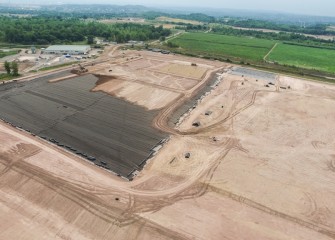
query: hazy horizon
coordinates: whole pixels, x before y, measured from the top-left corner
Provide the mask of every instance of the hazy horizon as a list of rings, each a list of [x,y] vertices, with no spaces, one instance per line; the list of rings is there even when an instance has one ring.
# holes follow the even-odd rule
[[[151,7],[168,7],[172,8],[176,7],[189,8],[204,8],[216,10],[223,9],[248,10],[253,11],[274,11],[287,13],[300,14],[324,16],[331,16],[335,17],[335,0],[321,0],[316,2],[315,0],[297,0],[293,2],[289,0],[275,1],[277,2],[262,0],[256,0],[252,1],[244,0],[227,1],[213,0],[204,1],[194,0],[193,1],[187,0],[182,1],[174,0],[170,0],[169,4],[161,3],[157,3],[157,1],[151,0],[129,0],[119,1],[97,0],[96,1],[90,0],[74,0],[52,1],[30,0],[0,0],[0,3],[4,4],[9,3],[13,4],[17,3],[24,4],[65,4],[106,4],[125,5],[129,4],[140,5]]]

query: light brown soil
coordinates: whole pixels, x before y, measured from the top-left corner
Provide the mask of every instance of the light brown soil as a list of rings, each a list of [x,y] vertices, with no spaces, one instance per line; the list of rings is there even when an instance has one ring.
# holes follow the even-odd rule
[[[189,65],[173,64],[168,64],[160,68],[157,68],[157,70],[164,73],[171,74],[183,77],[197,79],[201,79],[205,73],[206,73],[207,69],[197,66],[191,66],[191,62]]]
[[[107,62],[87,67],[90,73],[94,73],[101,79],[108,80],[93,89],[93,91],[102,91],[121,98],[133,103],[144,107],[149,110],[161,109],[168,106],[171,102],[175,102],[179,97],[187,92],[191,92],[210,77],[206,74],[216,69],[226,66],[226,64],[197,59],[194,59],[177,56],[158,54],[145,51],[141,52],[133,51],[118,51],[115,57]],[[190,66],[194,62],[198,66]],[[109,77],[117,80],[109,81]]]
[[[112,80],[96,86],[92,91],[102,91],[118,97],[126,99],[128,101],[141,106],[145,106],[149,110],[160,109],[164,107],[172,101],[178,98],[179,94],[177,93],[141,84],[135,82],[131,82],[119,80]]]
[[[157,21],[165,22],[182,23],[187,24],[200,25],[204,24],[201,22],[192,20],[188,20],[176,18],[165,17],[163,16],[161,17],[156,18]]]
[[[146,20],[141,18],[115,18],[113,19],[105,19],[98,21],[100,22],[109,24],[118,23],[145,23]]]
[[[224,73],[223,81],[185,119],[177,129],[170,129],[166,123],[175,105],[189,97],[206,81],[212,72],[208,71],[203,79],[162,110],[153,125],[171,133],[170,139],[133,182],[126,182],[91,164],[32,136],[0,123],[0,234],[0,239],[202,239],[311,239],[335,239],[335,132],[334,124],[335,86],[284,77],[280,77],[274,86],[264,88],[264,82],[246,79]],[[99,81],[107,88],[118,89],[126,83],[136,86],[141,84],[111,77],[112,81]],[[200,119],[201,125],[198,129],[191,125],[193,119]],[[292,89],[280,90],[279,86],[290,86]],[[134,97],[135,93],[127,92],[127,98]],[[203,115],[206,110],[214,112],[209,116]],[[191,154],[190,158],[183,157],[187,151]],[[161,57],[150,53],[146,57]]]

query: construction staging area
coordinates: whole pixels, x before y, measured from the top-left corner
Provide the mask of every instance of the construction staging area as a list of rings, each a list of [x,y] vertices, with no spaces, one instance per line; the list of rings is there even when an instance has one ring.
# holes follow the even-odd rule
[[[0,122],[0,218],[0,239],[229,239],[335,239],[335,129],[333,125],[335,118],[335,86],[252,70],[214,61],[142,51],[127,51],[115,50],[101,56],[101,61],[87,67],[87,72],[78,75],[67,71],[29,81],[0,86],[0,110],[2,118],[31,132],[16,128],[4,122]],[[124,180],[99,167],[67,150],[36,136],[34,132],[57,140],[62,138],[68,144],[106,163],[112,172],[127,174],[133,166],[135,170],[154,147],[157,151],[132,181]],[[123,147],[139,154],[118,156],[111,146]],[[168,140],[161,146],[154,145],[163,138]]]

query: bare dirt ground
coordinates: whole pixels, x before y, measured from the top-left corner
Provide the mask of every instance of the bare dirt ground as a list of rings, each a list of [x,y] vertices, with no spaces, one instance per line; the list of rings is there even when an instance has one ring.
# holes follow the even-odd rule
[[[156,70],[166,73],[182,76],[188,78],[201,79],[207,70],[206,68],[202,68],[202,67],[186,65],[178,64],[168,64]]]
[[[188,91],[192,92],[210,77],[207,73],[223,68],[226,64],[215,62],[205,61],[200,59],[193,63],[194,59],[160,54],[143,51],[139,52],[135,51],[117,51],[116,56],[111,61],[89,67],[89,72],[94,73],[104,80],[92,91],[102,91],[121,98],[133,103],[144,107],[150,110],[162,109],[183,95]],[[192,63],[197,65],[192,67]]]
[[[138,105],[145,106],[149,110],[159,109],[164,107],[173,100],[174,100],[180,95],[174,92],[163,89],[148,86],[134,82],[129,82],[115,79],[117,80],[108,81],[99,85],[92,90],[95,91],[102,91],[118,97],[126,99],[129,101]]]
[[[195,81],[194,86],[181,92],[178,99],[171,102],[161,110],[154,122],[154,126],[171,134],[170,139],[133,182],[126,182],[97,167],[28,134],[1,123],[0,132],[0,239],[217,239],[335,239],[335,130],[334,126],[335,86],[278,76],[274,86],[265,87],[265,81],[233,75],[230,71],[221,73],[222,82],[208,95],[197,106],[176,129],[169,127],[166,121],[177,105],[192,95],[211,75],[215,69],[231,67],[216,62],[141,52],[142,58],[158,61],[189,60],[213,66],[200,81]],[[110,76],[110,81],[124,82],[122,71],[129,71],[129,81],[134,81],[133,72],[150,71],[145,68],[131,71],[123,69],[125,63],[121,63],[120,76]],[[135,83],[162,89],[162,85],[138,77]],[[92,66],[91,70],[109,75],[107,66]],[[196,120],[202,124],[198,128],[191,125]],[[129,102],[134,93],[123,95]],[[187,151],[191,158],[184,158]],[[211,115],[203,114],[210,109]]]
[[[164,22],[181,23],[188,24],[200,25],[203,25],[203,23],[198,21],[191,20],[187,20],[183,19],[175,18],[166,17],[162,16],[163,17],[159,17],[154,20]]]
[[[115,18],[113,19],[106,19],[100,20],[100,22],[109,24],[118,23],[143,23],[141,24],[145,23],[146,20],[141,18]]]

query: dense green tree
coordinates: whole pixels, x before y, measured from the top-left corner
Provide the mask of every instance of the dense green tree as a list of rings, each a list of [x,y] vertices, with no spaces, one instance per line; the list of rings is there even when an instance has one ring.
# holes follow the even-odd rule
[[[162,42],[166,40],[166,37],[162,36],[159,38],[159,42],[160,41]]]
[[[4,67],[8,75],[9,74],[11,73],[11,66],[9,62],[7,61],[4,62]]]
[[[168,41],[167,44],[168,47],[173,48],[177,48],[180,47],[176,44],[170,41]]]
[[[92,40],[91,36],[101,37],[115,42],[123,43],[132,40],[145,41],[151,39],[158,39],[162,36],[167,36],[171,34],[171,31],[162,27],[156,27],[148,25],[143,25],[130,23],[116,24],[106,24],[95,21],[85,21],[80,19],[74,18],[46,17],[17,18],[9,17],[0,17],[0,41],[13,43],[30,44],[39,44],[41,45],[67,43],[83,41],[86,37]]]
[[[93,35],[89,35],[87,38],[87,44],[93,44],[94,42],[94,36]]]
[[[18,63],[14,61],[13,61],[11,65],[12,71],[12,75],[15,76],[19,76],[18,67]]]

